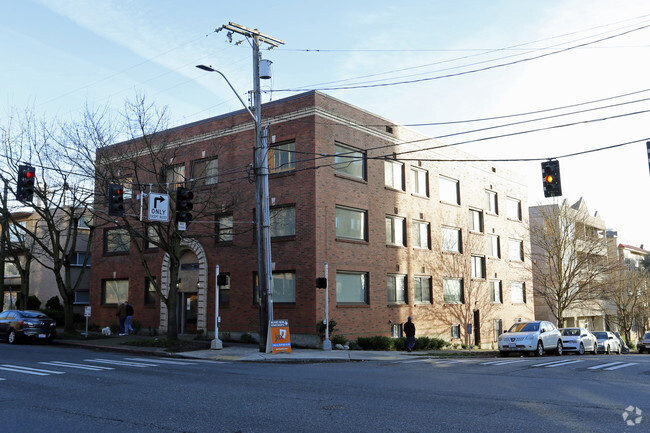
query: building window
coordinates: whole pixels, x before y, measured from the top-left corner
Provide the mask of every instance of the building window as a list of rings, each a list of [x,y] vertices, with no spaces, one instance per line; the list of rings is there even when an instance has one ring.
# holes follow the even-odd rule
[[[494,319],[494,341],[498,341],[498,337],[503,333],[503,329],[502,320],[500,319]]]
[[[86,253],[84,252],[75,252],[71,254],[70,259],[70,266],[78,266],[80,267],[84,265],[84,262],[86,258]],[[86,263],[86,267],[89,267],[91,264],[91,260],[90,255],[89,253],[88,258],[88,259]]]
[[[485,257],[483,256],[471,255],[472,274],[472,278],[480,279],[484,279],[486,271],[485,268]]]
[[[216,224],[215,231],[216,229],[215,238],[217,243],[227,243],[233,241],[233,214],[220,214],[216,216]]]
[[[490,280],[489,284],[490,290],[490,302],[493,303],[498,303],[498,304],[502,303],[502,285],[501,280]]]
[[[5,259],[4,266],[4,274],[5,278],[20,277],[20,274],[16,263],[7,261]],[[25,257],[23,256],[20,258],[22,259]]]
[[[74,304],[89,304],[89,293],[90,293],[89,289],[79,289],[74,291]]]
[[[412,243],[414,248],[429,249],[429,235],[430,231],[428,222],[418,221],[411,221],[411,233]]]
[[[343,145],[337,143],[335,146],[335,169],[337,174],[364,180],[366,179],[366,168],[365,152]]]
[[[230,283],[231,281],[229,273],[219,273],[226,276],[226,284],[219,286],[219,307],[228,307],[230,304]],[[275,279],[274,282],[275,284]]]
[[[431,286],[431,277],[425,276],[414,276],[414,303],[432,303]]]
[[[470,230],[474,232],[478,232],[483,233],[483,212],[479,210],[474,209],[470,209]]]
[[[394,338],[398,338],[402,337],[402,324],[398,323],[392,323],[391,326],[391,337]]]
[[[155,305],[157,294],[155,286],[155,279],[145,278],[144,305]]]
[[[508,219],[520,221],[522,220],[522,215],[521,202],[520,200],[508,197],[507,200],[507,215]]]
[[[341,238],[360,240],[367,241],[367,229],[366,225],[367,217],[367,212],[363,210],[337,206],[336,209],[336,237]]]
[[[515,239],[509,238],[509,257],[511,261],[523,261],[524,259],[523,244],[522,240]]]
[[[445,252],[461,253],[462,251],[461,229],[457,228],[448,227],[442,226],[442,250]]]
[[[130,242],[130,236],[127,229],[119,228],[115,228],[113,229],[106,229],[104,232],[104,253],[109,254],[126,254],[129,252]]]
[[[77,228],[80,229],[90,229],[90,226],[94,225],[93,224],[93,220],[92,215],[83,215],[77,218]]]
[[[411,179],[413,194],[428,197],[429,195],[428,178],[428,172],[423,169],[412,167],[411,170]]]
[[[218,158],[211,158],[194,161],[192,165],[192,176],[194,179],[196,188],[209,185],[216,185],[218,182]]]
[[[384,164],[385,170],[385,185],[391,188],[403,191],[405,190],[404,175],[404,164],[398,162],[386,160]]]
[[[440,201],[447,203],[455,204],[460,205],[460,195],[459,182],[456,180],[441,176],[439,177],[440,197]]]
[[[400,217],[393,216],[387,215],[385,220],[386,224],[386,243],[389,245],[404,246],[406,245],[404,233],[405,231],[405,219]]]
[[[25,242],[25,234],[26,222],[22,221],[16,224],[8,223],[9,241],[14,244],[21,244]]]
[[[523,282],[511,282],[511,295],[512,303],[526,303],[525,290],[525,286]]]
[[[158,244],[160,243],[159,225],[155,224],[149,224],[146,226],[147,236],[145,242],[145,249],[149,250],[158,248]]]
[[[282,206],[280,207],[275,207],[270,209],[270,235],[272,238],[281,237],[295,236],[295,206]]]
[[[110,305],[117,304],[126,300],[128,300],[128,294],[129,284],[128,280],[124,279],[119,280],[115,279],[111,280],[102,280],[102,298],[101,300],[103,305]]]
[[[295,271],[275,271],[272,273],[273,285],[273,303],[295,303],[296,299],[296,284]],[[259,284],[257,273],[254,273],[254,291],[253,295],[255,304],[259,304],[260,299]]]
[[[369,297],[368,288],[368,273],[362,272],[336,272],[336,288],[337,304],[368,304]]]
[[[268,167],[271,174],[295,170],[295,141],[286,143],[282,143],[269,147]]]
[[[169,166],[164,169],[164,183],[172,185],[172,189],[176,189],[176,186],[181,183],[184,183],[186,179],[185,176],[185,164],[177,164],[179,165]]]
[[[406,275],[389,274],[387,276],[387,281],[388,303],[397,304],[403,304],[407,303],[407,296]]]
[[[443,278],[443,296],[445,304],[464,304],[463,282],[461,278]]]
[[[498,208],[497,193],[493,191],[487,190],[486,189],[487,211],[488,213],[493,214],[498,214]]]
[[[456,324],[451,326],[451,338],[454,339],[459,339],[460,337],[460,324]]]
[[[487,238],[488,244],[488,256],[492,258],[500,258],[500,246],[499,235],[489,234]]]

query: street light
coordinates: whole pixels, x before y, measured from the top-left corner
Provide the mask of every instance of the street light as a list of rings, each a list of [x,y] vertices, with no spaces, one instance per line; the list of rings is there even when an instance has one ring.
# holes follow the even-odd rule
[[[257,126],[258,121],[255,116],[244,102],[232,85],[225,75],[220,71],[215,69],[210,66],[202,65],[196,65],[196,67],[202,70],[209,72],[215,72],[221,75],[230,87],[239,100],[246,110],[252,117]]]

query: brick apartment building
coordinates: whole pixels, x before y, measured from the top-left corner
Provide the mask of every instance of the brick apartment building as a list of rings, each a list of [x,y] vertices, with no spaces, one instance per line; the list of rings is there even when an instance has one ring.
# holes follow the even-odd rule
[[[323,275],[325,261],[329,269],[329,318],[337,322],[335,332],[351,339],[361,336],[398,336],[408,316],[414,317],[418,336],[437,336],[456,343],[467,343],[466,323],[473,323],[472,341],[487,347],[495,345],[497,334],[517,320],[533,320],[532,274],[526,261],[530,251],[526,189],[523,178],[489,162],[469,162],[471,156],[420,134],[319,92],[308,92],[262,105],[263,124],[269,126],[270,201],[275,318],[289,319],[293,343],[317,346],[316,325],[325,318],[324,290],[316,288],[315,279]],[[254,237],[254,186],[247,171],[253,156],[254,125],[244,110],[175,128],[175,144],[181,148],[165,169],[168,181],[189,181],[196,198],[211,195],[216,203],[214,214],[198,216],[184,236],[179,287],[179,332],[214,333],[215,266],[228,275],[230,284],[220,290],[220,337],[237,339],[242,333],[258,334],[259,309],[256,291],[256,245]],[[115,323],[116,302],[128,297],[144,327],[166,329],[167,311],[151,291],[132,242],[121,248],[115,246],[108,227],[95,237],[90,299],[95,323],[103,325]],[[163,287],[169,284],[165,256],[154,248],[144,251]],[[112,146],[109,151],[119,153],[123,143]],[[217,152],[209,150],[213,143],[220,144]]]

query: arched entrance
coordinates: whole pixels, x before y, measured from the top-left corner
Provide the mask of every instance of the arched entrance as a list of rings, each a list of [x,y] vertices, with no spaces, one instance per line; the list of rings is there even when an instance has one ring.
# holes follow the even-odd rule
[[[202,332],[207,336],[207,312],[208,268],[207,257],[201,244],[196,239],[182,239],[181,244],[181,254],[180,259],[181,267],[179,272],[178,309],[177,314],[179,329],[179,333],[191,333]],[[167,291],[169,286],[169,256],[167,253],[162,261],[161,280],[163,290]],[[166,333],[168,324],[168,312],[165,304],[161,302],[160,319],[160,333]]]

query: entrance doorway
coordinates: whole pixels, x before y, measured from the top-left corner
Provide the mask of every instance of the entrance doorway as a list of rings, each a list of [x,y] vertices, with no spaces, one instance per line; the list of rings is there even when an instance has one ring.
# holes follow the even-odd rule
[[[479,310],[474,310],[474,343],[475,345],[480,347],[480,319]]]
[[[197,332],[198,306],[198,292],[182,292],[178,294],[178,324],[178,332],[182,334],[193,334]]]

